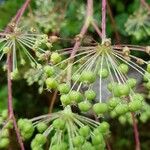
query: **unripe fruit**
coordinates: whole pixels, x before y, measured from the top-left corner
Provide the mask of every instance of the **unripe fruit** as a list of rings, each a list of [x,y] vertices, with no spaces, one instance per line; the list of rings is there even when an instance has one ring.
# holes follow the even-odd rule
[[[128,105],[126,104],[120,104],[116,106],[115,111],[118,115],[121,115],[127,113],[129,109],[128,110]]]
[[[95,82],[96,78],[95,72],[94,74],[92,71],[83,71],[81,74],[80,80],[85,83],[89,83],[88,84]]]
[[[92,144],[95,145],[101,144],[104,139],[103,138],[102,134],[97,134],[99,135],[92,136]]]
[[[65,121],[63,119],[57,118],[59,119],[54,120],[52,124],[55,129],[63,130],[65,127]]]
[[[69,94],[69,99],[70,97],[71,101],[77,102],[77,103],[82,101],[83,99],[83,97],[81,93],[77,91],[73,91],[75,90],[71,91]]]
[[[85,97],[88,98],[86,99],[91,101],[95,99],[96,95],[96,93],[92,90],[88,90],[86,91],[85,92]]]
[[[131,98],[133,100],[131,101],[137,100],[142,101],[140,102],[144,101],[144,98],[142,94],[138,93],[134,93]]]
[[[6,46],[6,47],[3,48],[3,51],[5,54],[10,52],[11,50],[11,48]]]
[[[6,120],[8,116],[8,110],[3,110],[1,114],[1,115],[4,121],[5,120]]]
[[[85,142],[82,146],[82,150],[95,150],[95,149],[90,142]]]
[[[89,111],[92,106],[90,102],[86,101],[84,101],[79,103],[78,102],[79,109],[84,112],[85,112]]]
[[[53,64],[57,64],[57,63],[61,62],[62,59],[61,58],[60,54],[56,53],[58,52],[53,52],[51,55],[51,59],[50,59]]]
[[[58,86],[58,82],[53,78],[47,78],[45,82],[46,82],[46,85],[48,89],[56,89]]]
[[[71,100],[70,99],[69,94],[64,94],[66,95],[61,95],[60,99],[63,105],[66,105],[64,106],[71,104]]]
[[[89,136],[90,132],[90,127],[86,125],[87,126],[84,126],[79,129],[79,134],[84,137],[85,137]]]
[[[106,103],[96,103],[95,105],[94,103],[93,109],[96,114],[101,114],[107,112],[108,108]]]
[[[109,99],[108,104],[109,108],[112,109],[116,107],[121,101],[121,99],[117,97],[112,97],[114,98]]]
[[[118,67],[119,71],[123,73],[124,74],[128,73],[129,69],[128,65],[124,64],[120,64]]]
[[[62,83],[64,84],[60,84],[58,87],[59,92],[62,94],[67,94],[70,90],[70,86],[68,84]]]
[[[7,138],[1,138],[0,143],[0,149],[8,148],[9,144],[9,139]]]
[[[140,110],[142,107],[143,106],[141,101],[137,100],[136,100],[129,102],[129,110],[133,112],[136,111]]]
[[[103,69],[99,71],[99,76],[103,78],[107,78],[109,74],[108,70],[104,68]]]
[[[85,139],[84,138],[83,136],[77,136],[73,138],[73,143],[75,147],[79,147],[83,144]]]
[[[44,72],[48,75],[46,76],[51,77],[53,74],[54,76],[55,71],[53,67],[48,65],[44,67]]]
[[[45,136],[42,134],[38,134],[36,135],[34,140],[40,145],[44,145],[46,142],[46,136]]]
[[[47,128],[48,127],[46,123],[42,122],[41,122],[37,124],[37,130],[41,133],[43,133]]]
[[[1,130],[0,133],[0,137],[9,137],[9,130],[6,128],[5,128]]]
[[[149,72],[150,74],[150,64],[148,64],[147,67],[147,72]]]
[[[104,121],[101,123],[100,124],[98,128],[100,132],[104,134],[108,132],[110,127],[109,123],[108,123]]]
[[[121,85],[118,85],[119,92],[121,96],[128,96],[130,92],[130,89],[128,85],[124,84],[119,84]]]
[[[121,115],[118,119],[120,123],[124,125],[125,123],[126,125],[127,119],[125,115]]]
[[[132,78],[129,78],[127,81],[127,85],[131,88],[135,87],[137,82],[136,79]]]

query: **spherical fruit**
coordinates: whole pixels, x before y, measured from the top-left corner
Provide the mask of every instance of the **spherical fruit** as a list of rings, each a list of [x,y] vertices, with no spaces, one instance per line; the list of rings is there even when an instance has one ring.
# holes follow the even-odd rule
[[[99,76],[103,78],[107,78],[109,74],[108,70],[105,68],[103,68],[103,69],[99,71]]]
[[[150,64],[148,64],[147,67],[147,72],[149,72],[150,74]]]
[[[79,147],[80,146],[84,143],[85,139],[84,137],[79,135],[79,136],[74,137],[73,139],[73,143],[75,147]]]
[[[107,112],[108,108],[106,103],[96,103],[95,105],[94,103],[93,109],[96,114],[102,114],[106,112]]]
[[[54,75],[55,72],[54,67],[48,65],[44,67],[44,71],[47,75],[48,77],[52,77],[50,76]]]
[[[45,82],[48,89],[56,89],[58,86],[58,81],[57,83],[56,79],[52,78],[47,78]]]
[[[70,90],[70,86],[68,84],[64,83],[62,85],[61,83],[58,87],[59,92],[62,94],[67,94]]]
[[[79,134],[84,137],[86,137],[90,135],[90,127],[86,125],[86,126],[81,127],[79,130]]]
[[[8,110],[3,110],[1,114],[1,115],[4,121],[5,120],[6,120],[8,116]]]
[[[87,99],[87,100],[91,101],[95,99],[96,97],[96,93],[92,90],[89,90],[85,91],[85,96]]]
[[[79,109],[84,112],[85,112],[89,111],[92,106],[90,102],[86,101],[84,101],[79,103],[78,102]]]
[[[118,115],[121,115],[127,113],[129,109],[127,104],[120,104],[116,106],[115,111]]]
[[[104,139],[103,138],[102,134],[100,134],[92,136],[92,144],[95,145],[101,144]]]
[[[71,100],[70,99],[69,94],[63,94],[65,95],[61,95],[60,99],[63,105],[66,105],[64,106],[71,104]]]
[[[118,119],[120,123],[124,125],[125,123],[126,125],[127,119],[125,115],[121,115]]]
[[[45,136],[42,134],[36,134],[35,139],[34,140],[40,145],[44,145],[46,142],[46,136]]]
[[[142,101],[140,102],[144,101],[144,98],[142,94],[138,93],[134,93],[131,98],[133,100],[131,101],[137,100]]]
[[[56,53],[58,52],[53,52],[51,55],[51,59],[50,59],[53,64],[57,64],[57,63],[61,62],[62,58],[61,58],[60,54]]]
[[[65,121],[63,119],[57,118],[59,119],[54,120],[52,124],[55,129],[58,129],[63,130],[65,127]]]
[[[119,71],[123,73],[124,74],[128,73],[129,69],[128,65],[124,64],[120,64],[118,67]]]
[[[141,101],[137,100],[136,100],[129,102],[129,110],[132,111],[132,112],[137,111],[141,109],[143,105]]]
[[[80,80],[85,83],[89,83],[88,84],[95,82],[96,78],[96,76],[94,72],[90,71],[83,71],[81,74]]]
[[[77,91],[74,91],[74,90],[70,92],[69,95],[70,100],[78,103],[82,101],[83,99],[83,97],[81,93]]]
[[[129,78],[127,81],[127,85],[131,88],[135,87],[137,82],[136,79],[132,78]]]
[[[130,92],[130,89],[128,85],[126,84],[119,84],[118,86],[119,92],[121,96],[128,96]]]
[[[9,139],[7,138],[1,138],[0,141],[0,149],[8,148],[9,144]]]
[[[41,133],[43,133],[47,128],[48,127],[46,123],[42,122],[41,122],[37,124],[37,130]]]
[[[117,97],[112,97],[114,98],[109,99],[108,104],[109,108],[112,109],[116,107],[121,101],[121,99]]]
[[[109,123],[108,123],[104,121],[101,123],[100,124],[98,128],[100,132],[104,134],[107,133],[108,133],[110,127]]]

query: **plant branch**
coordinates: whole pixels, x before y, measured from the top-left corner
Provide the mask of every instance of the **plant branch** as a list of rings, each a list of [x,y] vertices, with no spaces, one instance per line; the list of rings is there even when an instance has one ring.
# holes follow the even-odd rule
[[[105,40],[106,36],[106,0],[102,0],[102,21],[101,25],[102,29],[102,42]]]
[[[134,132],[135,142],[136,145],[135,150],[141,150],[140,145],[139,135],[138,128],[135,118],[134,113],[131,113],[132,118],[133,122],[133,128]]]

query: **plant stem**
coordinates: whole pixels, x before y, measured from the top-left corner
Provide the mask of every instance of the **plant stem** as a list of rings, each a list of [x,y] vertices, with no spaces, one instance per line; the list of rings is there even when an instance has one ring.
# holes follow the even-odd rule
[[[145,6],[148,10],[149,11],[150,11],[150,7],[148,3],[144,0],[140,0],[141,6],[142,4],[144,8]]]
[[[102,43],[106,38],[106,0],[102,0],[102,21],[101,25],[102,29]]]
[[[7,56],[7,78],[8,94],[8,109],[9,119],[12,119],[14,127],[17,137],[18,142],[20,146],[21,150],[25,150],[24,145],[22,141],[22,140],[19,130],[17,126],[16,119],[14,115],[13,106],[12,91],[12,82],[11,78],[12,64],[12,57],[11,53],[8,53]],[[15,16],[15,17],[10,21],[15,23],[18,24],[21,18],[21,17],[25,11],[30,1],[31,0],[26,0],[22,7],[20,8]],[[7,32],[11,31],[10,26],[8,25],[5,30],[5,32]]]
[[[133,128],[134,132],[135,142],[136,145],[135,150],[141,150],[140,145],[139,135],[138,128],[135,118],[134,113],[131,113],[132,118],[133,122]]]
[[[52,97],[49,108],[49,113],[52,113],[53,108],[57,97],[58,92],[59,91],[55,90]]]
[[[93,19],[91,23],[93,27],[99,36],[101,38],[102,38],[102,34],[97,24]]]

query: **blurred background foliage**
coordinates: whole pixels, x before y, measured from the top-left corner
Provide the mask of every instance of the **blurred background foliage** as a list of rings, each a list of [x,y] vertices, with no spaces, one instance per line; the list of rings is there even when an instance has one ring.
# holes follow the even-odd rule
[[[22,20],[22,25],[28,27],[33,26],[39,30],[46,33],[50,35],[57,35],[64,39],[59,45],[55,45],[54,47],[60,48],[73,45],[71,38],[73,39],[79,32],[83,23],[84,19],[86,4],[86,0],[60,0],[62,1],[54,0],[50,0],[51,4],[45,2],[48,0],[32,0],[29,8]],[[150,45],[150,36],[149,32],[143,36],[143,32],[139,33],[138,38],[133,34],[126,32],[125,24],[129,18],[129,16],[139,9],[140,5],[140,0],[109,0],[109,4],[115,21],[115,25],[113,25],[109,16],[109,13],[107,13],[107,36],[111,38],[114,43],[118,43],[116,36],[116,32],[119,36],[120,43],[128,43],[136,45]],[[52,97],[53,93],[45,92],[41,94],[38,93],[38,86],[35,82],[32,86],[28,86],[26,80],[21,78],[20,80],[14,81],[13,86],[14,109],[17,117],[26,117],[30,118],[34,116],[40,115],[48,112]],[[134,145],[132,126],[128,124],[126,125],[122,125],[115,119],[110,119],[109,121],[111,125],[112,136],[110,139],[112,149],[125,150],[132,150]],[[6,26],[24,1],[25,0],[0,0],[0,31],[4,30]],[[7,93],[6,76],[4,71],[0,68],[0,111],[7,107]],[[149,132],[150,125],[147,120],[147,123],[143,124],[139,122],[139,129],[141,142],[142,146],[142,150],[149,150],[150,144],[150,136]],[[94,18],[100,26],[101,14],[101,2],[98,0],[94,0]],[[93,37],[95,41],[100,42],[99,37],[95,34],[93,29],[91,27],[88,34],[89,39]],[[57,102],[56,101],[54,109],[59,109]],[[24,69],[21,74],[25,74]],[[150,0],[146,2],[150,4]],[[1,64],[0,64],[2,69],[2,63]],[[142,56],[146,58],[147,56]]]

